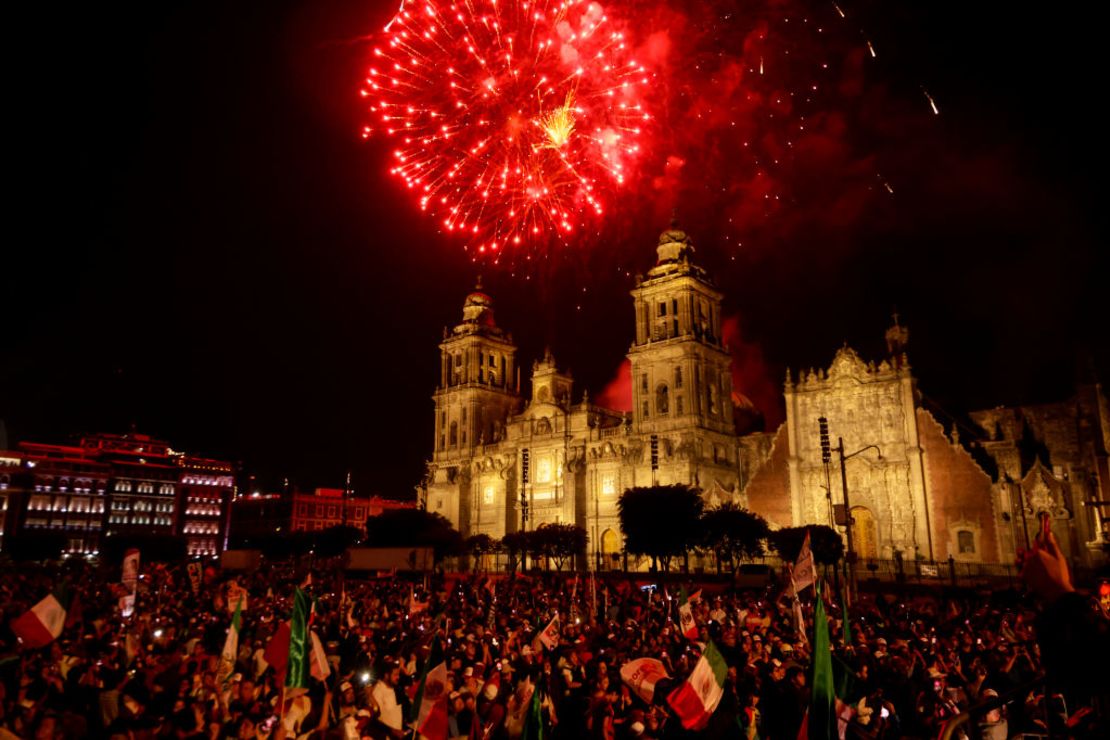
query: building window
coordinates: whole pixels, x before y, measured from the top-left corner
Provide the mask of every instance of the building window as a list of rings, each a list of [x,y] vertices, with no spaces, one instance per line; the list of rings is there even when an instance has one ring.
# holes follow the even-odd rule
[[[957,533],[957,538],[958,552],[961,554],[975,554],[975,547],[974,532],[967,530],[959,530]]]
[[[536,462],[536,468],[535,483],[549,483],[552,479],[552,462],[550,456],[539,456]]]
[[[665,415],[669,413],[669,391],[666,384],[661,384],[657,387],[656,394],[656,413],[660,415]]]
[[[666,301],[661,301],[659,304],[658,315],[661,317],[665,317],[667,314],[667,306]]]
[[[330,519],[334,519],[336,516],[336,506],[327,506],[327,517]]]
[[[642,418],[649,418],[649,405],[648,401],[644,401],[642,405]]]
[[[679,394],[676,398],[676,415],[680,416],[684,414],[684,408],[683,397]]]
[[[449,427],[449,445],[453,447],[458,444],[458,422],[452,421]]]
[[[646,373],[642,374],[641,381],[641,389],[645,394],[648,390],[648,377]]]
[[[674,371],[674,384],[677,390],[683,387],[683,375],[681,367],[676,367]]]

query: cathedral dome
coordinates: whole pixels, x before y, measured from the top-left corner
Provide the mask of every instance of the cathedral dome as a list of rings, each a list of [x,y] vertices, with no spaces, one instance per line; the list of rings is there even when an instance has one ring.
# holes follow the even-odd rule
[[[657,249],[658,263],[674,262],[688,257],[688,252],[693,250],[692,241],[686,232],[678,228],[677,221],[672,219],[670,228],[662,232],[659,237]]]
[[[493,299],[482,290],[480,278],[474,291],[466,296],[463,308],[463,316],[464,322],[475,322],[484,326],[494,326]]]

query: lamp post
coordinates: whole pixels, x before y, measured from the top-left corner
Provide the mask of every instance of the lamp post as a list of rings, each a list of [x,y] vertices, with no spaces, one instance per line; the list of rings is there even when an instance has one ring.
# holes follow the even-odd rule
[[[868,445],[848,454],[845,453],[843,438],[838,436],[838,444],[837,451],[839,456],[843,497],[844,497],[846,533],[848,552],[847,551],[849,581],[848,588],[850,598],[854,600],[857,586],[855,568],[856,555],[853,544],[852,524],[853,520],[850,503],[846,472],[846,461],[851,458],[873,448],[878,454],[878,459],[882,461],[882,453],[878,445]]]
[[[850,600],[854,599],[856,587],[855,564],[856,557],[854,546],[852,526],[853,520],[851,512],[850,499],[846,473],[846,461],[851,458],[869,449],[875,449],[878,454],[878,459],[882,461],[882,453],[878,445],[868,445],[850,453],[845,453],[843,437],[838,437],[838,445],[836,449],[839,458],[842,488],[844,503],[844,517],[847,545],[848,580],[847,589]],[[827,475],[832,452],[827,418],[822,416],[818,418],[821,452]],[[831,485],[826,491],[831,503]]]

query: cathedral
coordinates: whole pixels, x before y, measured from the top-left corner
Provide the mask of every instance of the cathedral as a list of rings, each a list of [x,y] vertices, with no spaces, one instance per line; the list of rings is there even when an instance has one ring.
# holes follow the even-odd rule
[[[631,366],[633,408],[629,414],[593,404],[549,353],[532,365],[528,397],[521,393],[521,374],[512,335],[496,323],[492,299],[479,288],[465,298],[461,323],[445,331],[440,347],[440,381],[433,397],[435,409],[434,451],[421,489],[427,508],[448,518],[465,536],[482,533],[494,538],[547,523],[573,523],[587,531],[589,567],[619,568],[623,553],[617,505],[620,493],[631,487],[680,483],[700,488],[708,507],[731,501],[763,515],[772,527],[842,523],[844,494],[838,459],[826,464],[817,419],[825,419],[833,446],[842,439],[855,549],[862,561],[897,558],[988,563],[1010,563],[1044,511],[1072,560],[1085,566],[1100,561],[1107,538],[1101,502],[1110,501],[1106,450],[1110,445],[1110,412],[1097,383],[1080,392],[1083,403],[972,413],[962,440],[957,425],[947,429],[924,404],[904,350],[909,333],[896,322],[887,333],[888,355],[877,363],[865,361],[845,345],[827,368],[787,374],[784,389],[786,420],[776,431],[737,435],[733,412],[730,355],[722,339],[721,295],[706,272],[694,263],[689,235],[673,226],[659,237],[656,263],[631,291],[636,331],[627,356]],[[1040,439],[1045,453],[1029,458],[1025,438]],[[1073,419],[1074,435],[1057,417]]]

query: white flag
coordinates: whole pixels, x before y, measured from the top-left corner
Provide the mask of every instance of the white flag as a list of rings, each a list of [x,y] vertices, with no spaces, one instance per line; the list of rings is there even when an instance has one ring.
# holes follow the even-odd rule
[[[810,545],[810,534],[807,530],[801,549],[793,569],[792,580],[794,594],[798,594],[814,584],[816,579],[814,560]]]
[[[559,618],[557,614],[539,635],[540,642],[549,650],[553,650],[559,645]]]

